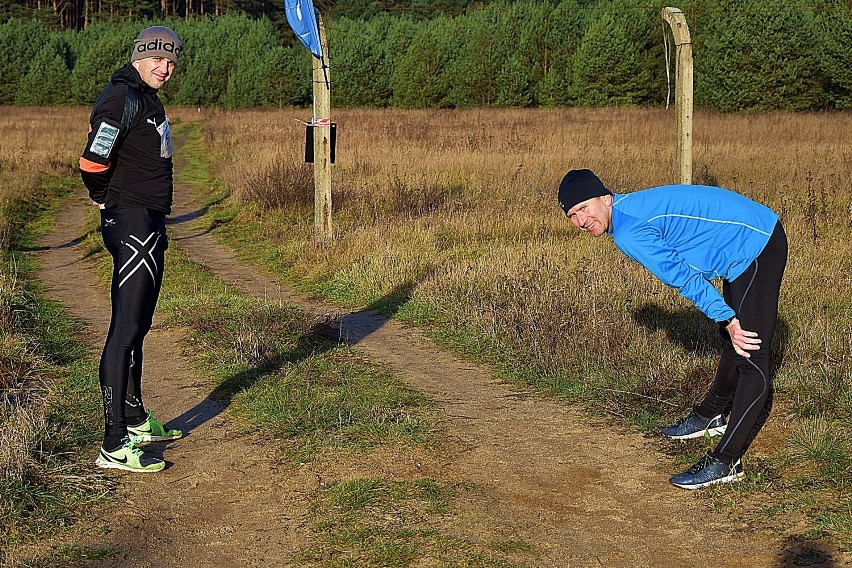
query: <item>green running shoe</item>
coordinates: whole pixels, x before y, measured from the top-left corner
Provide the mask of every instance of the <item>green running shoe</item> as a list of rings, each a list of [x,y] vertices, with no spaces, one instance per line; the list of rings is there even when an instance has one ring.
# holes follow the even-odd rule
[[[161,459],[144,453],[141,449],[136,448],[134,442],[129,438],[124,438],[124,444],[115,450],[108,453],[102,446],[99,455],[95,462],[98,467],[105,468],[112,468],[135,472],[157,472],[163,470],[165,466],[165,462]]]
[[[175,440],[182,437],[182,431],[174,429],[166,429],[155,417],[153,412],[149,410],[147,413],[147,419],[139,425],[127,427],[129,438],[136,444],[143,444],[153,442]]]

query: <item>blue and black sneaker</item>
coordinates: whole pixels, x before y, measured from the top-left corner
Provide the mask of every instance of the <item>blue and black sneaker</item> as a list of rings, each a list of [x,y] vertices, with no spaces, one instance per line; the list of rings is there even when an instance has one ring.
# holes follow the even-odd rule
[[[706,454],[686,471],[670,478],[670,482],[674,485],[681,488],[691,490],[702,488],[711,485],[739,481],[745,477],[740,458],[730,465],[710,455]]]
[[[719,415],[709,418],[700,415],[693,409],[684,420],[677,424],[663,429],[662,434],[667,437],[679,440],[696,438],[706,436],[716,436],[721,435],[725,432],[727,424],[723,415]]]

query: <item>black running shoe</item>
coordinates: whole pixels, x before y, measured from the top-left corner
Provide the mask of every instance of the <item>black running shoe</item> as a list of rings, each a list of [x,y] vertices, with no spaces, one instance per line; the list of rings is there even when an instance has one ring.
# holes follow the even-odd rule
[[[670,482],[677,487],[692,490],[716,484],[734,482],[745,478],[741,460],[737,459],[733,464],[727,464],[707,453],[686,471],[670,478]]]
[[[721,414],[711,418],[707,418],[700,415],[693,409],[684,420],[677,424],[663,429],[662,434],[667,437],[679,440],[697,438],[705,436],[718,436],[724,433],[727,425],[724,416]]]

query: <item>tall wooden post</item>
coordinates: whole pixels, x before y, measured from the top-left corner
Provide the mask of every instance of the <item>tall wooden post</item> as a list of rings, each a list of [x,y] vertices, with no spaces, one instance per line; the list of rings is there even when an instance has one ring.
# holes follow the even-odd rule
[[[317,22],[324,59],[313,57],[313,88],[314,110],[313,125],[314,153],[315,207],[315,229],[316,237],[320,240],[330,240],[333,236],[332,220],[331,169],[331,135],[330,102],[329,54],[324,26],[321,16],[317,15]]]
[[[662,10],[662,18],[671,28],[674,37],[676,48],[676,68],[675,95],[676,103],[675,108],[677,117],[676,124],[677,129],[675,166],[677,181],[682,184],[692,184],[692,143],[693,89],[693,59],[690,33],[683,12],[678,8],[667,7]]]

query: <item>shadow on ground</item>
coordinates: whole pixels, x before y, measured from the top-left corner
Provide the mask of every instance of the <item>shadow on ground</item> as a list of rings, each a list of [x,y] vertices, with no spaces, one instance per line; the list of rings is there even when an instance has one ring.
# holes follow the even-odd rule
[[[373,302],[361,310],[343,315],[336,324],[336,329],[330,331],[332,338],[351,345],[356,345],[379,329],[409,301],[418,282],[408,281],[393,288],[389,293]]]
[[[674,310],[667,309],[653,303],[646,303],[634,311],[632,315],[635,322],[652,331],[663,330],[670,341],[687,350],[697,350],[703,352],[720,352],[722,338],[718,325],[707,318],[703,313],[693,308],[685,308]],[[784,363],[790,336],[790,326],[784,318],[779,317],[771,348],[771,374],[774,376]]]
[[[242,370],[224,378],[206,398],[169,422],[170,427],[183,430],[186,435],[191,435],[192,430],[221,414],[230,404],[236,394],[249,388],[262,378],[276,372],[286,365],[293,365],[317,354],[326,352],[336,348],[332,342],[317,339],[324,336],[325,324],[319,323],[298,339],[297,344],[289,351],[277,354],[248,369]]]
[[[840,564],[836,561],[831,551],[823,543],[808,540],[800,536],[791,536],[786,538],[783,548],[779,553],[774,568],[796,568],[800,567],[815,568],[839,568]]]
[[[337,321],[317,321],[309,331],[299,338],[296,345],[286,352],[276,354],[260,362],[251,368],[242,370],[224,378],[205,399],[169,422],[169,427],[181,429],[188,435],[194,429],[222,413],[229,405],[236,394],[249,388],[262,378],[276,372],[286,365],[294,365],[312,356],[333,350],[341,343],[356,344],[383,326],[410,298],[416,282],[407,282],[398,286],[362,310],[345,315]]]

